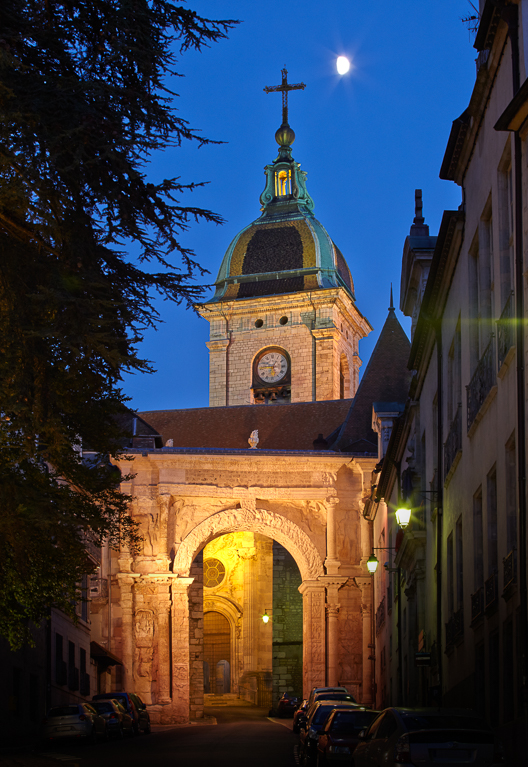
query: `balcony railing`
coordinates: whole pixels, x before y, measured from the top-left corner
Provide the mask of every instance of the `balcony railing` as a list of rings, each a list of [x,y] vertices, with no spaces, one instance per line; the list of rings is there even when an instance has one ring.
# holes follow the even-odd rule
[[[504,591],[509,587],[517,583],[516,552],[515,548],[503,559],[503,589]]]
[[[447,475],[459,451],[462,451],[462,409],[460,403],[459,405],[451,425],[444,447],[444,480]]]
[[[376,611],[376,634],[378,634],[385,622],[385,597],[383,597]]]
[[[502,365],[509,351],[515,344],[514,300],[513,290],[505,304],[501,317],[497,322],[497,344],[498,364],[499,370]]]
[[[498,582],[497,573],[493,572],[490,577],[486,580],[484,585],[485,601],[485,611],[489,611],[496,607],[498,599]]]
[[[473,423],[481,407],[495,382],[494,343],[494,338],[492,336],[477,366],[470,383],[467,387],[467,427],[468,431]]]
[[[482,585],[475,593],[471,595],[471,622],[472,624],[482,617],[484,612],[484,590]]]

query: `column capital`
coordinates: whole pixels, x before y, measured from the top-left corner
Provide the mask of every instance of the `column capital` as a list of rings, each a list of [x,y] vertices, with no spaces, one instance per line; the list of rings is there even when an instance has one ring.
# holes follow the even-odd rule
[[[340,605],[341,604],[333,603],[327,603],[326,606],[326,612],[328,617],[331,618],[337,618],[339,613]]]
[[[325,576],[319,576],[318,580],[304,580],[297,589],[303,596],[308,593],[315,591],[320,591],[324,588],[324,584],[319,583],[319,578],[323,577]]]
[[[328,589],[335,588],[339,589],[348,581],[348,577],[344,576],[328,575],[318,576],[318,581]]]
[[[334,508],[340,503],[340,499],[335,496],[328,496],[325,500],[326,504]]]

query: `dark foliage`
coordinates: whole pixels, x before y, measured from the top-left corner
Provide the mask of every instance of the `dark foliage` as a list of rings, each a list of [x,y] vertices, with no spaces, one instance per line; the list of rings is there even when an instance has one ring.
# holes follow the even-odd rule
[[[136,355],[142,329],[159,320],[151,299],[156,293],[169,300],[192,302],[202,295],[192,276],[203,273],[190,251],[179,244],[177,236],[195,220],[221,222],[212,212],[179,204],[179,196],[197,185],[172,178],[153,185],[143,172],[149,153],[192,140],[208,144],[172,108],[172,95],[165,84],[176,63],[175,53],[198,48],[223,38],[235,22],[204,20],[191,10],[163,0],[1,0],[0,13],[0,630],[16,647],[27,635],[27,621],[39,622],[53,604],[71,612],[81,574],[90,568],[85,552],[85,538],[136,547],[137,535],[113,472],[105,460],[82,461],[79,444],[100,456],[117,457],[125,436],[120,430],[126,399],[119,387],[123,370],[147,371],[150,366]],[[136,259],[128,258],[124,251],[132,242],[140,253]]]

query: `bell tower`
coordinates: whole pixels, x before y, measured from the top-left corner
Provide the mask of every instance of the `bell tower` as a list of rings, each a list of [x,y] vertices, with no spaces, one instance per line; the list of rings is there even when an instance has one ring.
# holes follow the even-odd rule
[[[304,88],[304,84],[292,85],[287,84],[287,70],[282,70],[282,85],[265,88],[266,92],[283,91],[283,121],[275,136],[279,149],[277,158],[265,168],[266,184],[260,198],[262,215],[234,237],[224,256],[215,285],[215,296],[196,308],[210,324],[210,339],[207,344],[210,354],[210,406],[223,406],[315,401],[354,397],[358,385],[360,364],[358,344],[373,328],[356,307],[352,277],[344,257],[313,213],[314,203],[307,190],[305,173],[291,155],[295,134],[288,123],[287,97],[288,91]]]

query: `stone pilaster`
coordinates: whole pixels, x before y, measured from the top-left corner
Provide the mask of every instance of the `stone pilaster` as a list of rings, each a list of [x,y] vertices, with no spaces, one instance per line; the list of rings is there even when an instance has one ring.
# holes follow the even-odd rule
[[[329,400],[339,398],[339,381],[334,381],[334,339],[339,335],[339,331],[335,327],[331,326],[329,327],[312,329],[312,335],[315,340],[315,352],[313,361],[316,384],[316,401]]]
[[[308,698],[312,686],[325,686],[325,586],[316,580],[305,580],[298,589],[303,597],[303,697]]]
[[[328,575],[318,577],[318,582],[324,585],[326,592],[327,636],[327,684],[331,686],[337,685],[339,672],[339,633],[338,616],[340,607],[338,593],[339,589],[347,582],[348,578]]]
[[[123,670],[124,674],[123,685],[123,689],[131,689],[135,687],[134,680],[134,665],[133,660],[134,648],[133,639],[134,633],[133,629],[134,621],[134,603],[133,588],[137,575],[130,573],[118,573],[117,577],[120,589],[122,618],[122,624],[121,628],[122,636],[121,656],[123,664]]]
[[[193,580],[192,578],[175,578],[172,582],[172,709],[168,723],[185,723],[189,721],[190,694],[189,619],[189,608],[188,589]]]
[[[209,403],[209,407],[219,407],[227,405],[227,352],[230,342],[228,338],[210,340],[206,345],[208,347],[210,356]]]
[[[326,571],[328,575],[337,575],[341,563],[337,557],[336,536],[336,511],[339,501],[336,497],[331,497],[326,501],[327,519],[326,539],[327,551],[325,565]]]

